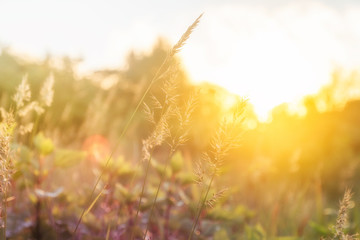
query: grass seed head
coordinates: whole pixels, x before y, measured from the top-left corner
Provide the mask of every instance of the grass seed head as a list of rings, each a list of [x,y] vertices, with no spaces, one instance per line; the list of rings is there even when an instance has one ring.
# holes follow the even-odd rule
[[[33,101],[31,102],[20,109],[19,108],[18,114],[20,117],[24,117],[25,116],[32,111],[34,111],[39,115],[41,115],[45,111],[43,107],[42,107],[38,101]]]
[[[15,121],[13,115],[8,115],[0,124],[0,180],[1,178],[0,185],[0,192],[3,193],[5,192],[7,188],[10,183],[11,177],[13,170],[13,165],[10,146],[15,126]]]
[[[45,106],[48,107],[50,107],[53,101],[54,91],[54,75],[51,73],[47,79],[45,81],[40,91],[40,103]]]
[[[17,109],[18,109],[24,106],[26,102],[30,101],[31,97],[31,93],[30,86],[28,82],[28,77],[26,74],[22,79],[22,80],[19,86],[17,87],[15,95],[13,96],[13,100],[15,101]]]
[[[228,189],[226,188],[223,189],[213,194],[210,199],[206,200],[205,205],[210,208],[213,208],[218,201],[225,196],[225,192],[226,193]]]
[[[339,209],[335,227],[335,237],[340,237],[340,239],[348,239],[344,232],[348,218],[348,212],[350,208],[350,202],[352,197],[352,193],[350,189],[347,189],[345,192],[343,199],[340,202],[340,209]]]
[[[189,38],[194,29],[196,28],[199,23],[201,18],[203,15],[202,13],[188,28],[186,31],[179,40],[173,47],[170,52],[170,56],[172,56],[179,52]]]

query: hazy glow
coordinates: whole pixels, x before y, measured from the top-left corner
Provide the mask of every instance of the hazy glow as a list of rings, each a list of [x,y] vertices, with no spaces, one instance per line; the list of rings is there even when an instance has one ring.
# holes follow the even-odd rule
[[[200,80],[208,80],[221,85],[233,92],[247,96],[255,106],[255,110],[262,119],[266,119],[268,111],[274,106],[283,102],[291,102],[299,100],[303,95],[316,92],[321,86],[329,81],[332,71],[339,66],[351,69],[360,67],[360,62],[356,55],[360,54],[360,27],[353,23],[360,21],[360,13],[359,9],[344,10],[340,12],[321,4],[311,4],[294,4],[271,11],[260,7],[228,6],[218,9],[210,9],[207,13],[204,26],[200,34],[204,45],[189,44],[188,48],[184,50],[183,55],[184,61],[193,79]]]
[[[85,61],[80,67],[81,71],[104,67],[122,67],[125,57],[130,48],[149,50],[159,35],[164,36],[174,43],[186,28],[201,12],[206,12],[200,24],[181,54],[189,74],[196,82],[209,81],[223,86],[232,92],[247,97],[253,104],[258,115],[265,119],[269,110],[282,102],[292,102],[299,99],[305,94],[316,92],[324,83],[328,82],[334,67],[356,68],[360,67],[360,7],[354,4],[345,5],[340,9],[336,9],[334,5],[328,5],[311,1],[301,1],[270,7],[264,4],[252,5],[250,1],[211,1],[211,3],[186,1],[174,11],[175,6],[166,1],[157,0],[151,3],[142,0],[130,6],[115,0],[99,1],[47,1],[43,0],[29,1],[14,0],[0,3],[0,44],[9,45],[18,52],[34,56],[42,56],[49,51],[57,56],[66,54],[75,57],[83,57]]]

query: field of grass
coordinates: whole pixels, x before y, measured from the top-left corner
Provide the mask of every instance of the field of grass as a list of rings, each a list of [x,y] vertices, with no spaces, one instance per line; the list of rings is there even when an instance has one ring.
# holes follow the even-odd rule
[[[360,100],[352,99],[345,103],[336,101],[335,93],[339,88],[346,96],[346,83],[359,81],[356,74],[341,85],[336,80],[340,73],[334,73],[334,81],[317,94],[305,97],[303,103],[306,114],[300,116],[290,112],[286,104],[273,109],[271,121],[259,122],[248,101],[212,84],[193,85],[189,80],[177,55],[186,45],[201,19],[200,15],[172,48],[161,39],[150,54],[129,54],[127,70],[100,70],[85,77],[78,77],[74,68],[76,61],[66,57],[55,68],[50,57],[41,62],[26,60],[3,49],[0,56],[0,153],[1,239],[212,239],[216,240],[239,239],[252,240],[271,239],[286,240],[309,239],[357,239],[356,233],[360,231],[359,189],[357,184],[360,179]],[[321,112],[318,107],[320,102],[323,106]]]

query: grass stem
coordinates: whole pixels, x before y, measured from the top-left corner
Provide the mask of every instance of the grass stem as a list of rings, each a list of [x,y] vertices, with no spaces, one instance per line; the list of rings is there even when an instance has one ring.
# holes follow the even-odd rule
[[[169,162],[175,150],[173,149],[172,149],[169,154],[166,160],[165,166],[164,167],[163,172],[160,179],[155,196],[155,197],[151,206],[151,207],[147,224],[143,239],[145,240],[146,238],[147,232],[148,232],[151,220],[151,219],[156,202],[160,191],[160,189],[165,178],[167,169],[169,165]]]
[[[3,235],[3,239],[6,240],[6,236],[7,222],[7,188],[6,186],[4,193],[4,222]]]
[[[198,210],[196,218],[193,224],[191,232],[189,236],[188,240],[191,240],[195,231],[197,225],[202,211],[205,205],[207,197],[208,197],[209,192],[211,188],[212,183],[216,174],[216,170],[212,175],[210,182],[207,188],[206,193],[204,197],[201,202],[201,204]]]
[[[136,225],[141,205],[142,200],[144,193],[146,183],[148,175],[149,169],[151,162],[153,150],[151,153],[148,161],[146,167],[144,180],[142,186],[142,188],[138,205],[134,221]],[[134,229],[132,229],[131,237],[130,239],[132,240],[134,237]]]

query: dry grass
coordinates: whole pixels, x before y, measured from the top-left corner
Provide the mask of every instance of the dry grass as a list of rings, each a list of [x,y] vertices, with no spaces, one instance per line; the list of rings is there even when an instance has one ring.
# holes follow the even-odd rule
[[[359,239],[358,234],[352,235],[346,234],[348,221],[348,216],[351,204],[352,195],[353,195],[352,191],[350,189],[346,189],[344,195],[343,199],[340,202],[340,206],[339,208],[335,226],[331,229],[333,233],[331,237],[326,238],[326,239],[333,240],[355,240]]]
[[[213,195],[209,200],[208,196],[216,175],[220,173],[223,164],[229,151],[240,146],[242,131],[242,126],[244,118],[244,113],[246,105],[246,101],[239,101],[237,104],[230,119],[224,119],[219,125],[219,127],[212,139],[210,143],[210,151],[203,154],[201,161],[197,165],[195,173],[197,177],[197,181],[203,188],[202,193],[205,192],[205,195],[200,198],[197,211],[190,235],[188,239],[191,240],[196,232],[196,228],[200,219],[201,214],[205,206],[214,206],[217,200],[224,195],[225,190],[221,190]]]
[[[144,159],[149,158],[149,163],[151,160],[151,149],[162,142],[168,133],[167,120],[166,118],[172,114],[174,110],[170,107],[176,100],[177,96],[173,94],[175,87],[172,80],[175,79],[177,67],[176,65],[172,64],[172,59],[176,53],[178,53],[185,44],[186,41],[198,24],[202,15],[202,13],[188,28],[177,43],[173,47],[169,52],[157,72],[149,83],[141,98],[138,103],[119,137],[119,141],[124,136],[139,109],[152,87],[154,83],[163,78],[167,79],[163,85],[163,90],[166,93],[165,104],[170,105],[168,109],[163,108],[162,111],[160,124],[158,124],[153,133],[144,143],[143,154],[144,152]],[[91,203],[96,189],[105,171],[102,171],[97,179],[86,204],[79,218],[73,233],[73,237],[75,238],[77,230],[87,209]],[[145,104],[145,113],[146,111],[150,122],[156,123],[151,109]],[[111,152],[105,164],[105,169],[109,164],[114,153],[118,146],[116,146]],[[155,203],[162,180],[160,182],[154,202]],[[149,218],[151,218],[152,209],[151,209]],[[145,229],[145,237],[147,231]],[[139,205],[141,204],[141,199]]]
[[[189,38],[191,34],[199,23],[201,18],[203,15],[202,13],[188,28],[186,31],[179,40],[173,47],[170,52],[170,56],[172,56],[179,52]]]
[[[2,222],[1,226],[3,229],[3,239],[6,239],[7,219],[7,200],[11,183],[12,176],[14,168],[13,158],[10,146],[15,126],[16,125],[12,114],[8,114],[3,116],[3,120],[0,124],[0,186],[1,202],[0,211],[1,209]]]

